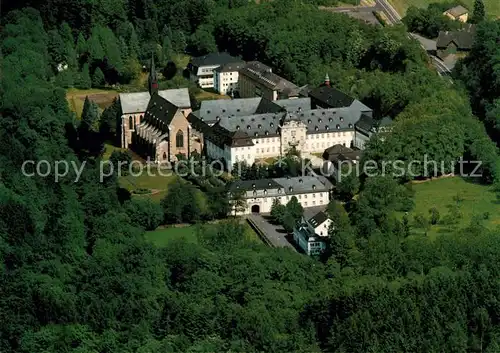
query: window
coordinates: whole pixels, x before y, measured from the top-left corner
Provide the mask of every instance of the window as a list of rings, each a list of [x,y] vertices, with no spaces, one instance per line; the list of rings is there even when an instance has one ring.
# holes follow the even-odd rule
[[[176,135],[176,147],[179,148],[185,147],[184,146],[184,136],[182,131],[180,130],[179,130]]]
[[[133,118],[131,115],[129,118],[129,128],[131,131],[134,127],[133,122]]]
[[[163,154],[163,159],[166,160],[167,159],[167,155],[165,151]]]

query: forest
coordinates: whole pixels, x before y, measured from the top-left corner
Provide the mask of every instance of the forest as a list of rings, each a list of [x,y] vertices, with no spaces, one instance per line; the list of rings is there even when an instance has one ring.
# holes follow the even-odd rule
[[[69,109],[64,88],[128,84],[153,52],[160,63],[166,66],[172,53],[185,52],[195,55],[217,49],[272,64],[282,75],[298,83],[319,84],[327,71],[335,86],[372,106],[378,117],[395,117],[395,132],[389,138],[372,140],[366,154],[375,160],[420,158],[425,152],[440,160],[451,160],[461,156],[483,160],[483,179],[474,182],[497,184],[499,178],[497,149],[500,89],[499,51],[500,21],[480,23],[475,47],[456,71],[453,86],[433,72],[417,43],[407,39],[403,27],[373,28],[342,15],[321,12],[308,2],[280,1],[258,4],[234,0],[125,1],[48,1],[43,3],[26,1],[7,4],[2,21],[2,79],[0,83],[0,312],[0,351],[5,353],[70,352],[78,353],[249,352],[500,352],[499,230],[486,228],[478,217],[462,228],[434,237],[410,234],[415,225],[399,215],[413,207],[412,191],[403,181],[380,175],[362,180],[357,197],[348,203],[332,202],[327,209],[334,222],[327,251],[319,259],[246,241],[240,222],[230,220],[213,226],[198,224],[196,244],[177,239],[160,248],[146,241],[143,233],[164,216],[171,224],[192,217],[190,193],[175,208],[167,208],[176,198],[164,202],[161,210],[149,208],[120,187],[114,174],[100,182],[98,165],[102,158],[100,121],[95,121],[95,114],[82,116],[83,125]],[[77,184],[71,176],[55,183],[53,176],[28,178],[20,172],[24,160],[71,161],[86,168]]]

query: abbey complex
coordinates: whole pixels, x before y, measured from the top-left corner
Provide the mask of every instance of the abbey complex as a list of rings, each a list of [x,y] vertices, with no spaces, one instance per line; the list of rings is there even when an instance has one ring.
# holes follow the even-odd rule
[[[245,90],[240,90],[239,85],[231,81],[231,99],[202,101],[198,110],[192,111],[188,89],[158,90],[158,81],[153,60],[151,60],[148,92],[120,93],[121,117],[121,144],[123,148],[129,148],[145,158],[158,163],[164,161],[175,162],[180,154],[188,158],[192,152],[202,153],[209,158],[223,161],[229,170],[235,162],[246,162],[249,166],[259,159],[283,156],[292,146],[304,155],[321,154],[328,148],[337,145],[361,150],[368,138],[381,127],[373,118],[372,110],[361,102],[331,87],[328,74],[320,88],[299,87],[271,72],[271,68],[259,63],[225,65],[225,73],[244,81]],[[222,70],[212,62],[210,68],[217,75]],[[235,72],[228,72],[228,67],[232,67]],[[199,63],[196,72],[202,70]],[[234,98],[235,93],[242,98]],[[391,121],[381,120],[385,124]]]

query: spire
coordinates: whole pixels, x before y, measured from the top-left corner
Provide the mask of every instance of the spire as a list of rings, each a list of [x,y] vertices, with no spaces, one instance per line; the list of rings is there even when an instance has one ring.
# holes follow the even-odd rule
[[[324,83],[324,85],[330,87],[330,79],[328,73],[326,73]]]
[[[151,59],[150,66],[150,70],[148,80],[149,91],[150,95],[152,95],[158,91],[158,82],[154,61],[154,54],[152,54]]]

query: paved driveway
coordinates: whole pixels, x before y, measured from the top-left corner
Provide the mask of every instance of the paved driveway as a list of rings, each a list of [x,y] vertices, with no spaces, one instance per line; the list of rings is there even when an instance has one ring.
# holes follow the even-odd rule
[[[271,243],[276,247],[287,247],[295,250],[295,247],[287,240],[285,236],[287,235],[282,226],[276,225],[271,224],[265,217],[270,215],[260,214],[248,214],[247,218],[251,219],[266,235]]]

